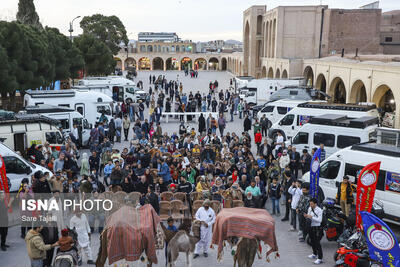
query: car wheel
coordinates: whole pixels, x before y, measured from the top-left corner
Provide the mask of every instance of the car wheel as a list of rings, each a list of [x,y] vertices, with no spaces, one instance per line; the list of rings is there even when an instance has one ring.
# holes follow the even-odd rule
[[[132,102],[132,100],[133,99],[130,98],[126,99],[126,103],[129,104],[133,103]]]

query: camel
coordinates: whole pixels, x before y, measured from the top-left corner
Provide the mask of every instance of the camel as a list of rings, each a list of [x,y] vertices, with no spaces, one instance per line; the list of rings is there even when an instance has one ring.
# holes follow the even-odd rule
[[[254,261],[255,255],[256,255],[258,251],[259,243],[257,239],[251,239],[240,237],[239,239],[235,238],[230,238],[232,239],[228,242],[235,245],[236,243],[236,249],[235,253],[233,257],[234,259],[234,263],[233,267],[236,267],[236,263],[238,263],[238,267],[251,267]]]
[[[177,233],[173,235],[170,231],[166,230],[165,226],[162,225],[168,244],[167,251],[167,267],[174,267],[177,259],[179,255],[179,252],[186,252],[186,258],[188,267],[192,267],[192,256],[194,252],[195,245],[200,239],[200,229],[201,223],[198,221],[194,221],[192,228],[190,225],[190,219],[185,219],[183,223],[181,224]],[[189,235],[191,227],[193,231],[193,235]]]

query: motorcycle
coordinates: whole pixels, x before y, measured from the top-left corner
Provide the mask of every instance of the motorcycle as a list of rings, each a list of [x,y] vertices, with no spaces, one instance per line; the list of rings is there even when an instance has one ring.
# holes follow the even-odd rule
[[[382,264],[371,259],[369,256],[368,246],[363,233],[358,230],[354,230],[354,232],[348,239],[341,243],[341,247],[335,252],[334,257],[336,267],[383,267]]]

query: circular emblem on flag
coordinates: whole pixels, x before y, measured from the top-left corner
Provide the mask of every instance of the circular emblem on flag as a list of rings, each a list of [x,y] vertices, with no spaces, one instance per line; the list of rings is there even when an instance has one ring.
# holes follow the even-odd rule
[[[390,250],[394,247],[395,243],[395,239],[387,228],[381,225],[381,229],[377,229],[375,225],[371,225],[367,230],[367,234],[368,238],[372,245],[378,249],[386,251]]]
[[[313,161],[312,166],[311,168],[314,173],[318,171],[320,164],[319,160],[317,159]]]
[[[367,172],[363,174],[361,178],[361,181],[364,186],[369,186],[375,183],[376,179],[376,177],[375,173]]]

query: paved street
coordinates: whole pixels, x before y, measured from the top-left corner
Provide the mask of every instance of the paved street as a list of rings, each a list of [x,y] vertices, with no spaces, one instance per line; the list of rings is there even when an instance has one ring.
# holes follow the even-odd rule
[[[281,222],[280,218],[276,217],[276,233],[279,249],[280,259],[271,258],[271,263],[265,263],[265,247],[263,250],[263,260],[256,259],[253,266],[294,266],[298,267],[307,266],[312,266],[312,261],[306,257],[311,253],[311,249],[307,244],[298,242],[297,233],[288,231],[290,227],[288,222]],[[167,80],[175,79],[179,73],[179,80],[183,82],[184,92],[189,93],[189,91],[195,92],[198,90],[203,93],[208,93],[208,85],[210,81],[218,80],[220,89],[226,89],[229,85],[229,80],[232,76],[228,73],[224,72],[200,72],[198,79],[191,79],[190,76],[184,77],[183,72],[176,72],[171,71],[165,72]],[[25,242],[19,237],[21,231],[17,226],[9,229],[8,243],[10,247],[7,253],[0,251],[0,266],[14,267],[27,266],[29,265]],[[210,254],[208,258],[201,257],[193,261],[195,266],[219,266],[224,267],[233,265],[233,260],[230,253],[230,249],[226,248],[222,262],[217,263],[216,256],[216,248],[210,250]],[[329,242],[324,238],[322,242],[325,264],[322,266],[333,266],[333,255],[337,246],[335,242]],[[235,121],[228,123],[226,131],[240,133],[243,129],[243,121],[238,119],[235,115]],[[178,120],[171,119],[168,124],[162,123],[163,132],[171,133],[178,130]],[[140,72],[136,81],[143,80],[145,92],[149,90],[149,81],[148,77],[150,72]],[[99,235],[97,233],[92,236],[92,250],[97,257]],[[163,251],[158,251],[159,264],[155,266],[164,266],[165,260]],[[182,253],[178,260],[177,266],[186,266],[185,257]],[[130,266],[146,266],[142,263],[137,262],[128,264]],[[120,144],[116,144],[117,149],[128,145],[127,141]],[[197,122],[192,122],[189,125],[197,130]],[[163,74],[163,72],[155,71],[151,73],[156,75]],[[285,207],[281,205],[281,213]],[[268,208],[270,203],[267,203]]]

